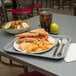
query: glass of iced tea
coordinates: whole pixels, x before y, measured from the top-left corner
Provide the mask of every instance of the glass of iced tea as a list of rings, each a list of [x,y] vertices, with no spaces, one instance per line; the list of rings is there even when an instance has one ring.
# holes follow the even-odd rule
[[[46,31],[49,32],[50,28],[50,24],[52,21],[52,10],[49,8],[40,8],[39,11],[40,23],[40,24],[43,29],[44,27]]]

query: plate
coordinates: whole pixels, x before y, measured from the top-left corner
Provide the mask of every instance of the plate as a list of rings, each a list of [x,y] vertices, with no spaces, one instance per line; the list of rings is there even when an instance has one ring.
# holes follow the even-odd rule
[[[50,36],[49,36],[48,40],[51,42],[55,42],[55,44],[50,47],[49,49],[38,52],[31,52],[34,53],[43,53],[48,51],[53,48],[56,44],[56,41],[55,38],[54,38]],[[13,46],[16,50],[21,52],[28,53],[25,51],[21,51],[23,50],[19,49],[18,44],[16,44],[16,41],[14,41]]]

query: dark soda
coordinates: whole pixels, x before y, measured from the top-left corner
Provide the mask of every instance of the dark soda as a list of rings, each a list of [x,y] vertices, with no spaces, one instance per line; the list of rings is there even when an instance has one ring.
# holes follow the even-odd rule
[[[52,14],[46,11],[41,11],[39,14],[40,20],[40,24],[43,29],[44,27],[46,31],[49,32],[50,30],[50,24],[52,21]]]

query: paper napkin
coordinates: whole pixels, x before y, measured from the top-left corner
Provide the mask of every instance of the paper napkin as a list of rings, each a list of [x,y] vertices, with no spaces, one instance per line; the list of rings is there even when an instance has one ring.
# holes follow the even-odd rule
[[[71,43],[68,50],[66,57],[63,59],[67,62],[75,61],[76,59],[76,43]]]

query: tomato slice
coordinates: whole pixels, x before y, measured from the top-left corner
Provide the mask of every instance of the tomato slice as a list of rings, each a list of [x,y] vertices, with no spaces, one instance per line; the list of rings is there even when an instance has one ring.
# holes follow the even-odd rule
[[[24,28],[21,23],[20,28]]]
[[[18,25],[20,23],[17,21],[15,21],[15,24]]]
[[[18,29],[17,28],[18,25],[15,25],[14,28],[14,29]]]
[[[44,38],[48,40],[49,36],[47,32],[46,35]]]
[[[26,37],[21,37],[17,40],[21,41]]]
[[[15,21],[12,21],[11,23],[14,27],[15,25]]]
[[[39,37],[25,37],[28,38],[32,38],[41,39]]]
[[[5,28],[3,25],[2,28]]]

